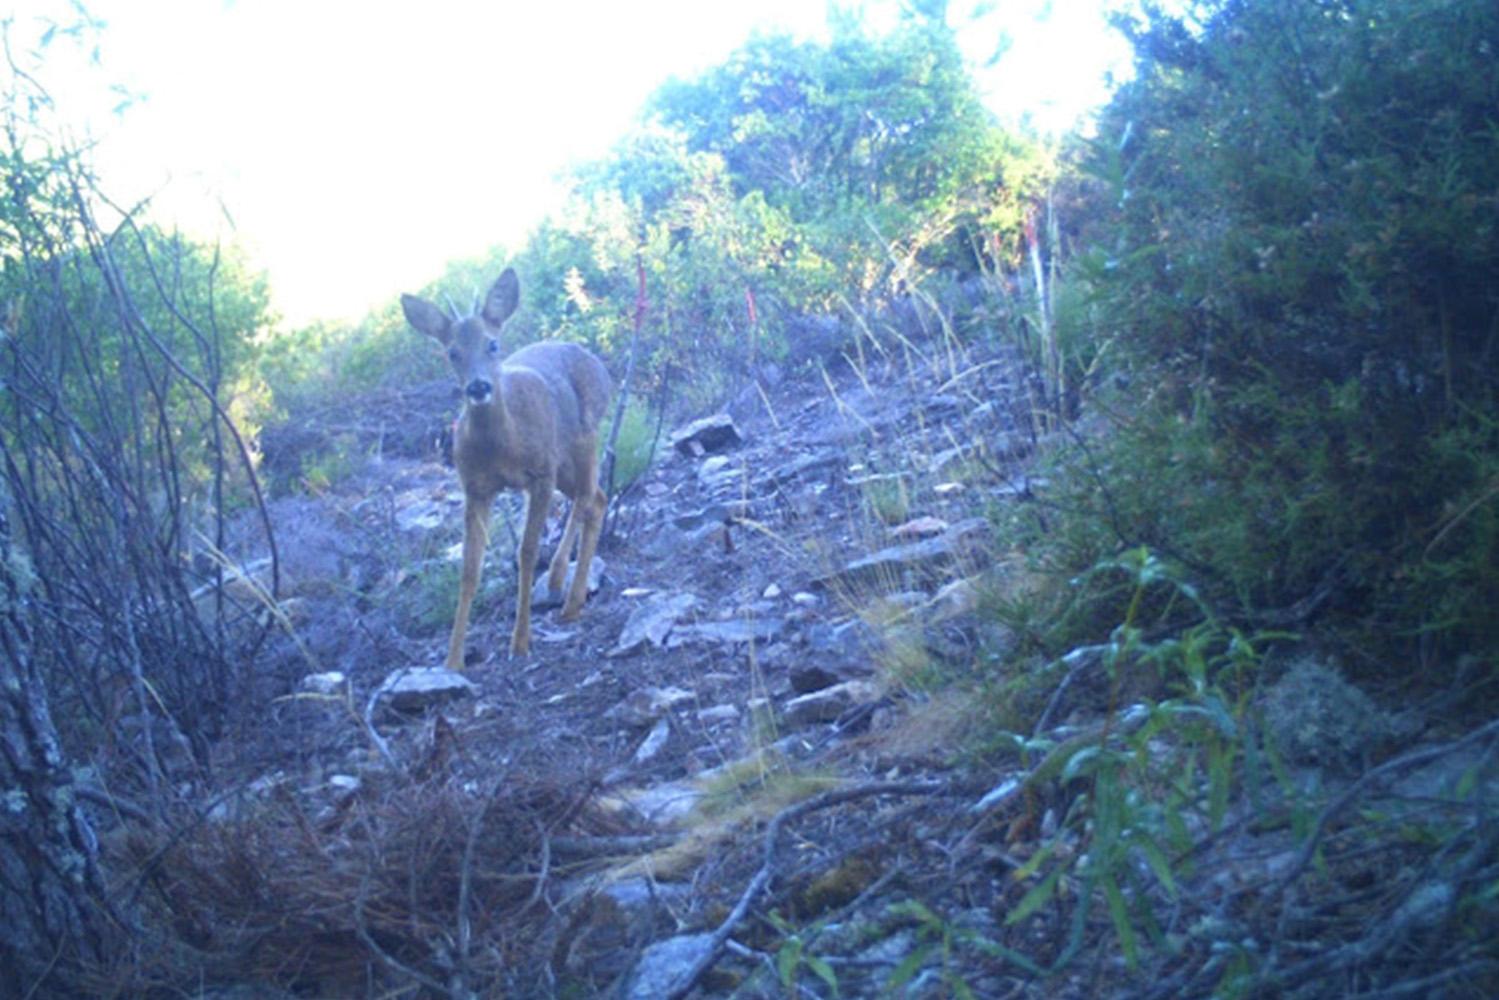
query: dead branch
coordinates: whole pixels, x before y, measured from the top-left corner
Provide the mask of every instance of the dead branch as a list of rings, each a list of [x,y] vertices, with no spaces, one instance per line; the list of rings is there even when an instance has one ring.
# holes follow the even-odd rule
[[[712,934],[708,947],[677,984],[666,995],[666,1000],[680,1000],[692,990],[698,981],[719,959],[731,934],[744,919],[755,900],[768,884],[775,870],[775,852],[777,839],[784,826],[809,814],[854,800],[881,795],[902,796],[951,794],[955,789],[947,783],[919,782],[876,782],[850,788],[834,790],[800,802],[781,811],[768,824],[763,844],[763,861],[730,913]]]

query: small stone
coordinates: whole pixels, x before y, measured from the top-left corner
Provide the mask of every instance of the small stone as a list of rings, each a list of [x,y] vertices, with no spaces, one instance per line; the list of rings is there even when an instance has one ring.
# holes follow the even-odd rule
[[[694,700],[696,695],[688,691],[674,687],[643,687],[635,690],[623,700],[605,713],[605,718],[631,726],[643,726],[654,722],[680,704]]]
[[[299,683],[300,689],[306,692],[328,696],[343,694],[347,689],[347,676],[337,670],[304,676]]]
[[[719,413],[693,422],[671,433],[672,446],[681,454],[689,457],[709,452],[723,451],[741,444],[742,438],[732,418],[726,413]]]
[[[698,722],[708,725],[721,722],[737,721],[740,715],[739,709],[731,704],[722,704],[703,709],[697,713]]]
[[[646,764],[658,756],[670,738],[670,724],[667,717],[660,718],[645,739],[637,749],[633,757],[634,763],[638,765]]]
[[[921,516],[907,521],[890,529],[889,533],[891,537],[903,541],[918,540],[937,536],[947,531],[950,526],[946,520],[933,516]]]
[[[771,582],[762,592],[762,598],[769,600],[773,600],[782,596],[783,590],[776,584]]]

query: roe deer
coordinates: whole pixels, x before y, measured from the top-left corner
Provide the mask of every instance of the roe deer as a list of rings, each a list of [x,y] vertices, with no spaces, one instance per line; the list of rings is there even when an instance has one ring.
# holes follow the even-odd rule
[[[553,595],[561,593],[574,540],[580,541],[573,580],[560,616],[564,621],[577,618],[587,597],[588,569],[598,540],[607,500],[598,483],[597,430],[613,387],[605,366],[587,350],[572,343],[542,342],[523,347],[501,360],[498,331],[518,306],[519,284],[514,270],[507,268],[489,289],[476,315],[451,319],[433,304],[406,294],[400,300],[409,324],[443,344],[463,391],[464,407],[454,432],[453,457],[465,498],[462,567],[459,598],[446,661],[448,669],[462,669],[465,631],[482,569],[492,500],[502,489],[521,490],[527,494],[526,521],[518,552],[518,603],[510,650],[512,657],[527,654],[530,643],[530,606],[540,536],[555,488],[572,498],[572,506],[559,547],[548,568],[548,588]]]

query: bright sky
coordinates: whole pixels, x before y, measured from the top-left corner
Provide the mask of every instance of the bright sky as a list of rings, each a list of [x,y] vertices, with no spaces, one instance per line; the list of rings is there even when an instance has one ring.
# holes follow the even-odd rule
[[[277,307],[289,324],[316,318],[357,318],[371,307],[433,280],[449,260],[477,255],[498,244],[518,248],[530,228],[561,201],[557,178],[569,164],[601,155],[628,129],[648,95],[669,76],[691,76],[720,62],[756,29],[782,29],[805,39],[823,34],[825,8],[814,0],[577,0],[521,4],[426,0],[419,4],[333,0],[87,0],[87,10],[107,24],[97,39],[102,68],[90,70],[73,47],[54,40],[38,71],[66,119],[100,142],[95,159],[106,192],[123,204],[153,195],[157,217],[200,237],[239,243],[269,275]],[[996,66],[980,75],[992,108],[1009,119],[1028,112],[1039,126],[1057,131],[1106,98],[1105,72],[1127,73],[1128,46],[1105,27],[1099,0],[1010,0],[977,20],[965,21],[962,2],[952,4],[969,57],[983,61],[1006,32],[1014,43]],[[11,30],[12,48],[25,48],[41,34],[39,15],[68,16],[69,0],[20,0]],[[140,96],[123,114],[111,114],[114,83]],[[890,0],[876,0],[872,24],[891,11]]]

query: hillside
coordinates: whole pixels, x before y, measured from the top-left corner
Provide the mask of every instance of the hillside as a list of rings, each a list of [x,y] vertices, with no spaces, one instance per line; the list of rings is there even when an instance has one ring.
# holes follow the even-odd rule
[[[1137,66],[1084,133],[1053,139],[1004,126],[986,109],[945,4],[909,4],[880,31],[855,12],[832,18],[825,41],[756,34],[716,68],[662,85],[611,152],[570,172],[566,204],[526,236],[381,297],[359,321],[286,325],[241,249],[197,241],[114,199],[33,70],[55,32],[12,54],[0,220],[0,989],[3,997],[844,997],[1487,997],[1499,992],[1496,940],[1499,648],[1499,10],[1490,1],[1210,2],[1172,13],[1148,7],[1117,17]],[[600,426],[609,503],[585,609],[574,622],[538,592],[529,654],[508,657],[524,500],[502,493],[487,521],[488,555],[460,671],[442,670],[458,599],[464,498],[451,462],[463,399],[560,392],[556,421],[592,422],[599,392],[495,368],[498,358],[542,340],[549,358],[599,357],[618,391]],[[542,566],[564,532],[560,503],[540,530]]]

